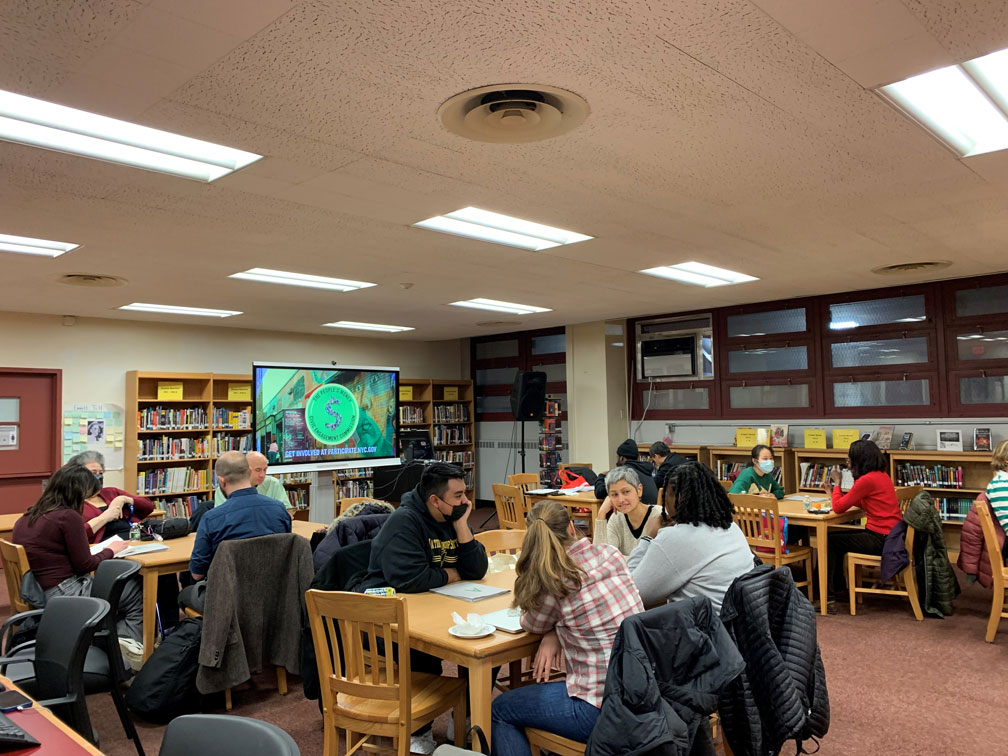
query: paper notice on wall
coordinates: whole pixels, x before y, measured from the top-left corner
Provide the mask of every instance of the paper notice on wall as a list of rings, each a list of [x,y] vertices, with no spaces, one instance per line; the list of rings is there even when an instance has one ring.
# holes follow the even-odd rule
[[[97,451],[105,457],[105,470],[123,470],[123,424],[124,411],[121,406],[104,403],[64,404],[64,428],[63,459],[64,463],[74,456],[84,451]]]

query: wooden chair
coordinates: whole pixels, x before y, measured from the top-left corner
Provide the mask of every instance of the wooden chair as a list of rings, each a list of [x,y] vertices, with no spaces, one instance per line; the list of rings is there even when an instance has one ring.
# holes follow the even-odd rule
[[[978,499],[975,504],[983,532],[985,545],[991,566],[993,578],[993,590],[992,605],[985,638],[986,642],[993,644],[1001,618],[1008,618],[1008,612],[1004,611],[1005,601],[1005,593],[1008,588],[1008,569],[1004,565],[989,504],[982,499]]]
[[[364,501],[373,500],[373,497],[349,497],[345,498],[342,498],[336,501],[334,517],[339,515],[346,509],[353,505]]]
[[[531,489],[540,487],[540,481],[538,475],[534,473],[519,473],[508,476],[508,484],[520,488],[524,493]]]
[[[309,590],[306,594],[306,603],[320,676],[324,724],[324,752],[326,756],[336,756],[339,743],[338,729],[345,729],[347,756],[360,751],[388,750],[369,742],[372,737],[392,737],[397,756],[406,756],[409,751],[411,733],[449,709],[454,709],[454,743],[461,747],[465,739],[466,680],[411,672],[408,652],[400,654],[398,664],[392,658],[393,629],[400,649],[410,648],[407,604],[402,596],[383,597],[344,592]],[[384,642],[383,656],[378,653],[378,638]],[[330,649],[342,648],[342,658]]]
[[[733,484],[733,481],[727,480],[720,480],[721,485],[726,492],[729,491]]]
[[[586,468],[589,470],[593,470],[591,463],[570,462],[568,463],[561,463],[558,465],[558,469],[565,469],[573,467],[577,467]]]
[[[526,526],[525,517],[524,497],[521,489],[515,486],[500,484],[493,484],[492,489],[498,517],[498,527],[502,529],[510,529],[525,530]]]
[[[5,578],[11,606],[11,614],[29,611],[33,608],[22,599],[20,593],[20,587],[23,576],[30,568],[25,550],[21,545],[4,540],[0,540],[0,558]]]
[[[475,534],[475,539],[484,545],[488,556],[501,553],[515,554],[520,551],[525,535],[525,530],[507,529],[497,529],[485,531]]]
[[[772,564],[776,567],[803,562],[805,570],[804,580],[795,582],[796,587],[805,587],[811,602],[813,598],[813,552],[810,546],[788,546],[788,553],[784,552],[781,542],[782,528],[777,498],[746,494],[728,494],[735,508],[734,521],[742,531],[757,557],[765,564]]]
[[[546,756],[547,752],[562,756],[584,756],[586,744],[565,738],[559,735],[535,728],[526,728],[525,733],[534,756]]]

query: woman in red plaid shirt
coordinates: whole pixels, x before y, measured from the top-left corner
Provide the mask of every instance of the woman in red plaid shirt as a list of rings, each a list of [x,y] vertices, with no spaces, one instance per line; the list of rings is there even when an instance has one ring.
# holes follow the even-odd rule
[[[593,543],[577,534],[566,508],[558,502],[543,500],[532,507],[527,518],[527,531],[516,567],[515,605],[522,609],[521,624],[526,631],[544,635],[532,666],[537,683],[506,692],[492,702],[492,753],[496,756],[524,756],[532,754],[522,728],[535,727],[584,743],[594,727],[601,705],[609,657],[617,631],[623,619],[644,609],[624,558],[614,546]],[[565,663],[566,681],[547,682],[550,672],[559,662],[562,656]]]

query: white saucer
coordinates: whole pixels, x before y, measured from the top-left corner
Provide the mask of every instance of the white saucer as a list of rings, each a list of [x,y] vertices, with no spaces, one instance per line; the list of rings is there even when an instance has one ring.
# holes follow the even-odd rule
[[[496,629],[494,625],[485,624],[482,629],[476,632],[465,632],[457,629],[459,626],[453,626],[449,628],[449,633],[456,637],[468,639],[481,638],[492,634]]]

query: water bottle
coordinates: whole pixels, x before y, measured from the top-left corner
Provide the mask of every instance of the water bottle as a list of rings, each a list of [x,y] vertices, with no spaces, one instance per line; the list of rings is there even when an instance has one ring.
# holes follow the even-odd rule
[[[129,539],[131,543],[137,543],[141,541],[141,531],[139,523],[133,523],[130,528]]]

